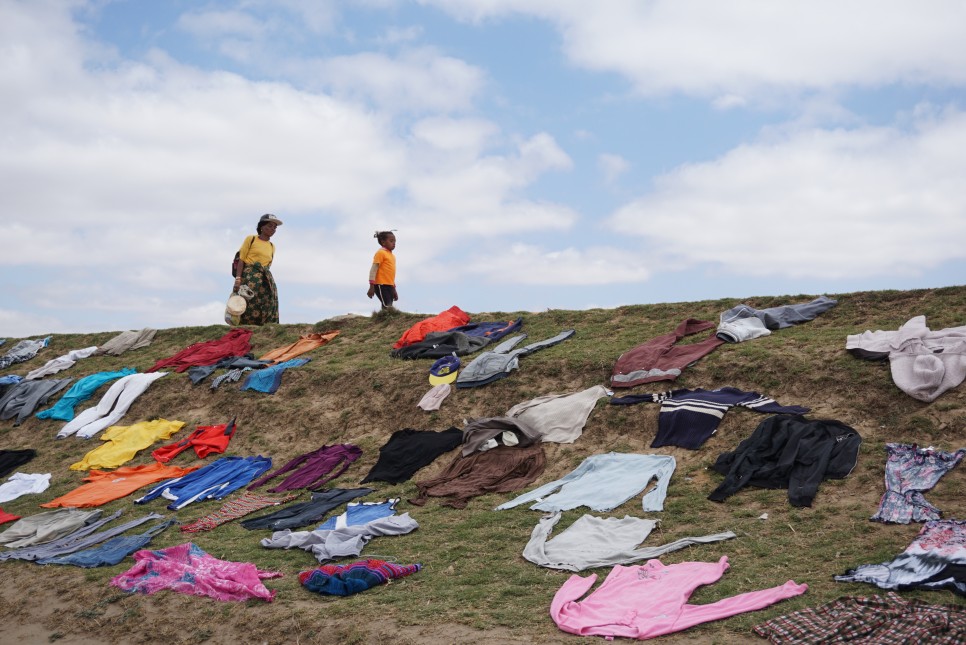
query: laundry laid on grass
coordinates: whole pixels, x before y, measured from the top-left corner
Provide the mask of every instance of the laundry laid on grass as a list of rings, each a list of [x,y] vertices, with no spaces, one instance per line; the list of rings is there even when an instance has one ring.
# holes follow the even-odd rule
[[[720,314],[720,322],[716,332],[717,338],[730,343],[737,343],[769,335],[775,330],[783,329],[810,321],[838,304],[838,301],[825,296],[821,296],[807,303],[791,304],[757,310],[743,303]]]
[[[902,524],[941,519],[942,511],[926,500],[923,493],[933,488],[944,475],[958,465],[966,454],[966,449],[960,449],[954,452],[946,452],[931,448],[921,448],[915,445],[891,443],[886,444],[885,491],[881,497],[878,510],[870,519],[876,521]]]
[[[96,405],[86,409],[65,425],[57,434],[57,438],[64,438],[75,434],[80,438],[89,439],[102,430],[114,424],[122,418],[136,399],[148,389],[152,383],[167,375],[167,372],[156,372],[151,374],[137,373],[123,377],[114,382]]]
[[[85,483],[71,491],[55,499],[40,505],[47,508],[66,507],[92,507],[102,505],[131,494],[143,487],[162,481],[183,476],[197,470],[198,466],[181,467],[164,465],[157,462],[134,466],[123,466],[112,471],[107,471],[92,469],[83,480]]]
[[[610,386],[616,388],[627,388],[646,383],[668,380],[675,380],[685,368],[712,352],[725,342],[712,334],[702,341],[683,345],[680,341],[688,336],[715,328],[713,322],[691,318],[683,320],[672,332],[661,335],[622,353],[614,365],[610,379]]]
[[[420,525],[407,513],[376,518],[361,524],[356,524],[328,529],[317,529],[310,531],[300,531],[282,530],[274,532],[271,537],[262,539],[261,544],[264,548],[277,549],[285,549],[298,548],[312,553],[319,562],[326,562],[342,557],[358,556],[366,545],[374,538],[381,537],[405,535],[417,529]]]
[[[124,368],[120,370],[101,372],[89,375],[77,380],[53,406],[45,410],[36,413],[36,417],[42,419],[54,419],[64,421],[70,421],[74,419],[75,409],[78,405],[91,398],[96,391],[104,384],[137,373],[133,368]]]
[[[316,569],[299,573],[299,580],[306,589],[324,595],[348,596],[394,580],[414,574],[421,569],[421,564],[400,565],[379,560],[368,560],[345,565],[324,565]]]
[[[377,462],[360,482],[383,481],[393,485],[407,481],[420,469],[434,462],[437,458],[459,446],[463,439],[463,431],[454,427],[439,432],[406,428],[393,432],[387,442],[380,448]]]
[[[111,426],[99,437],[103,443],[89,452],[79,461],[69,466],[70,470],[83,470],[111,468],[119,467],[134,458],[138,452],[147,448],[158,441],[166,439],[180,431],[186,423],[180,421],[170,421],[163,418],[138,423],[130,426]]]
[[[74,380],[70,378],[33,381],[25,380],[10,387],[0,397],[0,420],[14,419],[14,425],[18,426],[35,412],[37,408],[46,404],[50,398],[67,387]]]

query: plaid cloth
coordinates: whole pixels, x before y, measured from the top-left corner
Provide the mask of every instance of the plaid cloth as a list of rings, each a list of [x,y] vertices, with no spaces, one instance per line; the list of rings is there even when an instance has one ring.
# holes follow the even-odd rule
[[[769,639],[772,643],[793,644],[825,644],[838,643],[888,645],[905,645],[909,643],[958,644],[966,642],[966,607],[954,605],[934,605],[913,599],[905,599],[891,591],[884,596],[854,597],[846,596],[816,608],[809,608],[779,617],[755,626],[753,630],[757,635]]]
[[[199,519],[192,523],[180,526],[180,532],[198,532],[210,530],[220,525],[270,506],[276,506],[290,501],[296,498],[299,494],[293,494],[282,496],[269,496],[247,492],[238,498],[225,503],[221,509]]]

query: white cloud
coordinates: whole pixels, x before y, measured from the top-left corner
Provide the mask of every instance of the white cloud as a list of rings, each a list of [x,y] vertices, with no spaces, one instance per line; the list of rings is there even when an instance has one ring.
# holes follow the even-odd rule
[[[688,266],[710,263],[744,275],[834,278],[917,274],[947,261],[966,259],[966,194],[958,188],[966,167],[966,113],[950,109],[933,118],[920,119],[912,129],[861,127],[835,130],[803,129],[739,147],[712,161],[685,165],[657,179],[654,192],[617,210],[609,223],[616,232],[643,237],[649,250]]]
[[[536,246],[517,243],[500,252],[490,249],[488,253],[471,255],[464,263],[463,270],[469,279],[491,284],[539,285],[554,286],[568,285],[577,286],[629,283],[645,281],[651,276],[651,270],[646,260],[639,255],[616,248],[596,247],[581,249],[570,247],[559,250],[549,250]]]
[[[239,11],[189,11],[178,17],[177,27],[199,38],[206,39],[216,38],[228,35],[250,38],[257,38],[263,35],[266,29],[266,24],[247,13]]]
[[[966,4],[953,0],[914,4],[898,0],[867,0],[844,3],[833,0],[802,0],[774,3],[698,0],[660,0],[649,2],[606,0],[595,2],[591,11],[582,0],[466,0],[456,3],[445,0],[423,0],[461,19],[476,22],[519,14],[532,15],[554,22],[561,34],[565,53],[574,64],[591,70],[622,73],[642,95],[677,93],[718,99],[719,106],[735,101],[728,96],[749,98],[853,85],[872,87],[898,83],[943,85],[966,83],[966,39],[962,30],[966,20]]]
[[[627,160],[619,155],[607,153],[603,153],[598,156],[598,167],[602,173],[606,183],[611,184],[615,183],[629,168],[629,164]]]

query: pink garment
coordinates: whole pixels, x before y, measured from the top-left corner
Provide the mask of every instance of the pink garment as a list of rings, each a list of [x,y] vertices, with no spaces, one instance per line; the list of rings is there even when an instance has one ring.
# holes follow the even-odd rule
[[[113,578],[111,584],[125,591],[149,594],[166,589],[190,595],[206,596],[223,601],[242,601],[252,599],[260,599],[270,602],[277,592],[267,589],[260,579],[281,577],[282,573],[258,570],[252,563],[225,561],[213,557],[192,543],[186,543],[159,550],[141,549],[133,554],[136,564],[129,570]]]
[[[442,383],[436,385],[429,390],[416,405],[425,411],[432,411],[439,410],[442,402],[451,392],[451,386],[447,383]]]
[[[763,608],[788,598],[803,594],[808,587],[790,580],[780,586],[737,595],[704,605],[687,604],[688,599],[697,587],[718,581],[729,567],[726,555],[716,563],[686,562],[667,566],[655,559],[638,566],[615,566],[600,586],[582,601],[577,600],[591,588],[598,576],[571,576],[555,594],[550,611],[551,617],[561,630],[574,634],[633,638],[643,640],[687,629],[696,625]]]
[[[430,318],[420,321],[407,330],[394,345],[392,349],[398,349],[422,341],[429,332],[445,331],[468,324],[470,316],[455,305],[450,308]]]

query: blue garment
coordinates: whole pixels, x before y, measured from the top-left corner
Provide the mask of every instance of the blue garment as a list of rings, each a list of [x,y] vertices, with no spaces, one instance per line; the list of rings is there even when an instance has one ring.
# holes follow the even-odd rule
[[[0,377],[0,385],[11,385],[20,383],[23,379],[23,377],[18,375],[7,375]]]
[[[609,511],[619,506],[645,489],[653,479],[657,479],[656,486],[642,497],[643,511],[661,511],[671,476],[676,466],[674,456],[610,452],[589,456],[572,472],[560,479],[535,489],[499,506],[495,510],[504,510],[529,502],[538,502],[528,508],[549,512],[569,510],[581,506],[587,506],[596,511]]]
[[[161,496],[173,501],[166,507],[171,510],[178,510],[198,500],[213,499],[222,499],[231,493],[247,485],[253,480],[271,468],[272,462],[270,458],[261,456],[243,457],[232,456],[223,458],[181,477],[165,480],[134,503],[142,504]]]
[[[507,335],[517,331],[522,327],[523,321],[523,317],[519,317],[513,321],[485,322],[477,322],[453,328],[447,331],[454,332],[459,332],[472,337],[485,337],[491,342],[501,339]]]
[[[392,498],[382,502],[351,502],[347,504],[347,510],[339,516],[329,518],[314,530],[332,530],[349,526],[366,524],[372,521],[393,515],[399,498]]]
[[[253,390],[268,393],[275,393],[280,385],[283,372],[287,369],[302,366],[310,362],[311,358],[295,358],[279,364],[254,371],[248,375],[240,389],[243,390]]]
[[[108,371],[92,374],[79,380],[67,391],[55,405],[36,414],[36,418],[70,421],[74,418],[76,406],[90,398],[99,387],[105,383],[136,373],[135,369],[129,367],[116,371]]]
[[[37,560],[38,564],[72,565],[87,568],[91,568],[114,565],[119,563],[128,555],[147,546],[155,536],[177,523],[176,519],[170,518],[153,526],[143,533],[129,536],[121,535],[112,538],[96,547],[64,555]],[[140,521],[144,521],[161,517],[153,512]]]

